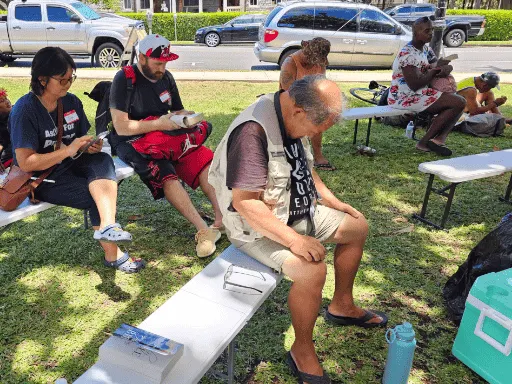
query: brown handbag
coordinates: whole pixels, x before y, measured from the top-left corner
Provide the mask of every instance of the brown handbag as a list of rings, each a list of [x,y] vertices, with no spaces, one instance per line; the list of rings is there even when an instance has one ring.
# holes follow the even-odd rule
[[[34,191],[47,176],[52,172],[56,165],[43,172],[36,180],[32,180],[33,172],[26,172],[16,165],[12,164],[8,173],[0,187],[0,209],[7,211],[14,211],[26,198],[30,196],[30,202],[34,204],[38,203],[34,196]],[[56,150],[60,149],[63,133],[63,107],[60,98],[58,101],[58,133],[57,137]]]

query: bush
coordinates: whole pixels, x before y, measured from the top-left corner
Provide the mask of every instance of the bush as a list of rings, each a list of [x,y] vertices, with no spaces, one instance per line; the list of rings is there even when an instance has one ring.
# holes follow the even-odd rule
[[[194,40],[195,33],[197,29],[208,26],[222,24],[244,13],[242,12],[216,12],[212,13],[177,13],[177,40],[183,41]],[[170,13],[155,13],[153,16],[152,32],[160,34],[171,40],[175,40],[174,21],[174,16]],[[138,20],[143,20],[146,24],[146,17],[145,13],[119,13],[120,15]]]
[[[503,41],[512,40],[512,10],[482,10],[474,9],[472,10],[449,10],[446,12],[450,15],[480,15],[485,16],[486,22],[485,31],[483,35],[473,38],[473,40],[488,41]]]

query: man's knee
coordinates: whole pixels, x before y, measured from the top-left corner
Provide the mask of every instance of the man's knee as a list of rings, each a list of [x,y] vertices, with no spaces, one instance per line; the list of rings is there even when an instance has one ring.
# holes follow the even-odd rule
[[[366,219],[362,214],[357,218],[346,214],[346,216],[338,228],[335,235],[335,242],[342,244],[346,244],[356,242],[365,242],[368,235],[369,229],[368,223]]]
[[[291,279],[295,282],[302,285],[307,285],[314,289],[314,288],[321,289],[325,284],[327,273],[327,267],[325,262],[309,262],[297,256],[290,256],[292,257],[286,260],[283,266],[283,272]]]

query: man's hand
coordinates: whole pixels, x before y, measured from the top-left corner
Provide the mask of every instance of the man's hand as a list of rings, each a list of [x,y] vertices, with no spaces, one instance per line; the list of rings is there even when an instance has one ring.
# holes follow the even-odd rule
[[[158,122],[159,130],[175,130],[180,128],[179,125],[172,121],[170,117],[174,114],[170,113],[166,115],[164,115],[159,117]]]
[[[298,235],[289,248],[293,253],[302,257],[308,261],[320,261],[324,260],[326,254],[326,250],[319,240],[315,239],[314,237],[302,235]]]
[[[191,115],[195,113],[194,111],[186,110],[185,109],[175,112],[173,112],[174,114],[179,115]]]
[[[361,216],[361,213],[357,210],[348,204],[341,202],[334,207],[332,207],[340,211],[348,214],[353,217],[357,219],[358,218]]]
[[[101,152],[103,144],[103,140],[100,140],[100,141],[90,146],[87,151],[88,154],[92,154]]]
[[[507,99],[507,97],[506,96],[502,96],[502,97],[495,99],[494,102],[496,105],[496,106],[500,106],[506,103]]]

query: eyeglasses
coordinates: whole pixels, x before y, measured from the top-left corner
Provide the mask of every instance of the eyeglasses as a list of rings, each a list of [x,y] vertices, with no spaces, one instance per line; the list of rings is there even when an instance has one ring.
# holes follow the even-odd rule
[[[234,278],[234,275],[244,275],[256,279],[263,281],[267,281],[261,272],[257,271],[251,269],[246,267],[242,267],[235,264],[231,264],[227,269],[224,276],[224,280],[223,289],[226,290],[242,294],[251,295],[259,295],[263,294],[263,291],[254,287],[244,285],[236,283],[229,280]],[[233,289],[229,289],[228,286],[236,288]]]
[[[66,86],[68,82],[69,83],[72,84],[76,79],[77,78],[76,74],[73,74],[70,78],[66,79],[59,79],[52,76],[50,76],[51,78],[56,80],[59,81],[60,85],[62,86]]]

